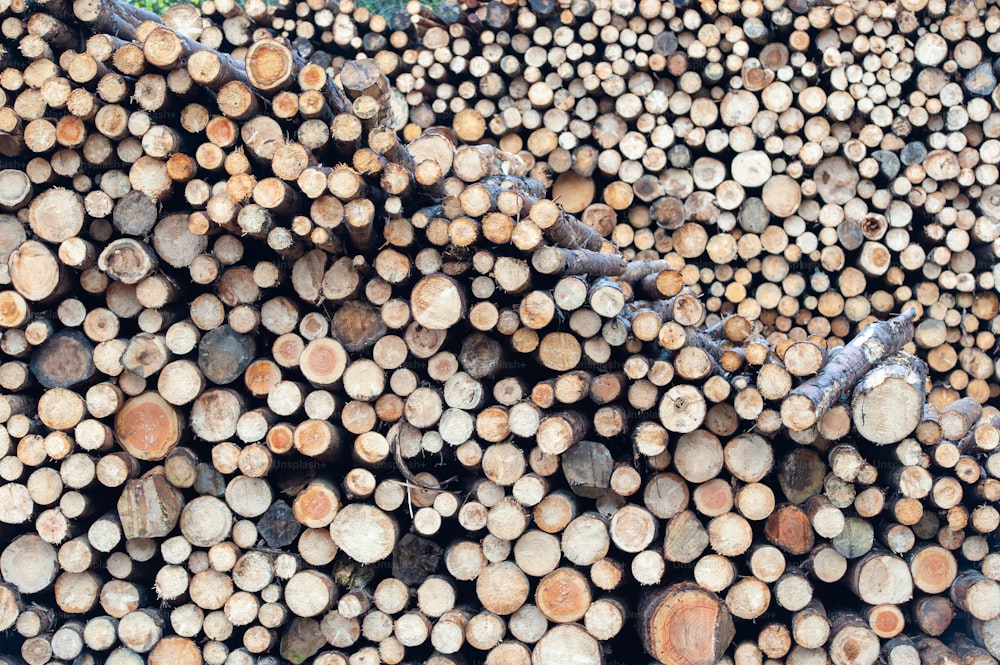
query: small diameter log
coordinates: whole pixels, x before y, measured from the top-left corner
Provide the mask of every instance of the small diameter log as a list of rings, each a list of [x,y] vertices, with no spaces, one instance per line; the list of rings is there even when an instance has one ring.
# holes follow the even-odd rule
[[[691,583],[681,583],[669,587],[645,593],[639,600],[638,609],[639,633],[644,647],[649,654],[665,665],[713,665],[720,661],[735,636],[735,628],[729,611],[718,596]]]
[[[574,250],[545,246],[536,250],[532,256],[532,266],[540,273],[546,275],[566,275],[615,276],[622,275],[626,267],[624,259],[618,254],[608,254],[579,249]]]
[[[982,405],[975,398],[967,397],[958,400],[941,410],[939,416],[943,438],[953,441],[958,441],[964,438],[971,431],[983,412]]]
[[[118,36],[123,39],[131,40],[136,37],[136,28],[142,23],[148,21],[159,23],[159,17],[150,11],[121,2],[115,2],[111,0],[78,0],[72,4],[73,13],[82,23],[90,25],[94,32],[106,33]]]
[[[601,250],[605,241],[598,233],[571,215],[563,211],[552,201],[545,199],[532,203],[529,214],[530,218],[538,227],[542,229],[546,237],[556,246],[568,249],[584,249],[597,252]]]
[[[796,388],[781,403],[781,414],[783,425],[795,431],[802,431],[814,425],[818,419],[870,370],[874,362],[881,360],[901,349],[913,337],[913,321],[917,315],[916,309],[911,308],[901,315],[887,322],[873,323],[854,339],[835,356],[817,376]]]

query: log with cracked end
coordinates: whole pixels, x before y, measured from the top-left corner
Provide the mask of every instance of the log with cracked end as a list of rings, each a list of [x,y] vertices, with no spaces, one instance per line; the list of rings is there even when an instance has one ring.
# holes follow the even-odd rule
[[[639,601],[637,621],[640,637],[647,651],[665,665],[707,665],[717,663],[722,657],[735,637],[735,627],[729,611],[719,597],[695,584],[681,583],[669,587],[656,589],[643,595]]]

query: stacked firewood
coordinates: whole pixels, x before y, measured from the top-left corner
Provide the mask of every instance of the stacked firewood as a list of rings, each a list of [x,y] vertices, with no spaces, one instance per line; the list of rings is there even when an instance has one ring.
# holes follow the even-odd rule
[[[576,2],[567,7],[539,1],[513,7],[496,0],[482,5],[441,2],[432,13],[418,3],[385,18],[345,0],[336,6],[303,2],[286,10],[251,1],[242,10],[226,2],[201,7],[225,29],[194,28],[191,11],[168,12],[167,20],[240,57],[255,35],[271,34],[293,39],[296,53],[337,73],[345,60],[326,51],[368,55],[393,82],[397,124],[407,142],[433,126],[447,125],[458,143],[489,140],[522,158],[531,175],[552,189],[551,198],[617,244],[625,257],[667,259],[713,314],[738,313],[794,338],[817,334],[838,343],[851,337],[868,315],[884,317],[913,305],[922,315],[915,337],[937,383],[931,400],[939,405],[967,396],[984,403],[999,391],[993,358],[1000,306],[996,295],[999,227],[994,203],[996,80],[984,59],[1000,48],[998,11],[961,2],[812,6],[805,3],[707,3],[693,8],[655,2]],[[283,94],[279,116],[303,120],[300,138],[318,130],[321,145],[326,135]]]
[[[340,2],[338,17],[352,16],[323,35],[337,44],[357,44],[395,78],[411,107],[408,132],[447,122],[462,141],[490,139],[521,156],[564,208],[617,243],[627,258],[664,258],[684,275],[685,283],[703,293],[707,311],[761,319],[782,332],[848,340],[867,315],[884,317],[914,305],[922,314],[916,337],[937,381],[935,403],[971,396],[982,403],[998,394],[995,364],[990,356],[996,346],[1000,250],[997,199],[997,92],[994,62],[1000,49],[1000,8],[991,3],[933,0],[816,3],[803,1],[683,2],[608,0],[506,2],[491,0],[458,12],[447,2],[435,14],[411,3],[412,24],[371,20],[350,2]]]
[[[812,200],[826,230],[850,232],[860,161],[832,155],[814,164],[813,191],[764,152],[748,149],[729,167],[673,152],[658,189],[648,206],[630,207],[642,187],[622,176],[606,188],[603,214],[586,198],[586,173],[550,192],[536,156],[478,111],[458,110],[450,127],[433,125],[405,76],[441,63],[421,64],[441,27],[420,8],[387,19],[313,2],[276,12],[254,1],[173,8],[162,19],[114,0],[2,5],[6,68],[0,74],[0,150],[9,160],[0,174],[0,326],[0,628],[4,663],[351,663],[581,663],[636,662],[650,657],[668,665],[776,663],[854,665],[996,665],[1000,631],[1000,412],[988,403],[994,384],[985,328],[996,319],[996,297],[985,293],[933,309],[900,273],[896,291],[876,291],[871,261],[890,262],[878,237],[856,246],[858,267],[826,266],[808,287],[849,308],[812,317],[787,237]],[[676,65],[700,14],[657,5],[662,63],[615,60],[680,77],[681,91],[635,88],[632,98],[683,104],[704,130],[708,101]],[[516,49],[497,61],[507,76],[538,55],[498,35],[514,19],[545,47],[549,38],[525,17],[553,9],[492,4],[463,12],[450,37]],[[579,5],[558,19],[622,39],[617,19],[651,7]],[[624,92],[620,108],[595,102],[595,140],[633,122]],[[705,187],[763,188],[724,215]],[[733,88],[722,115],[743,113],[747,87]],[[791,46],[827,26],[813,9]],[[939,382],[948,350],[968,375]],[[504,82],[472,66],[483,94]],[[693,265],[703,253],[718,264],[705,275]],[[855,19],[839,6],[829,12],[840,27]],[[333,57],[322,43],[372,58]],[[624,73],[603,76],[609,98]],[[843,218],[828,207],[848,190]],[[405,48],[415,29],[426,50]],[[532,104],[548,105],[532,83]],[[819,31],[819,43],[846,37]]]

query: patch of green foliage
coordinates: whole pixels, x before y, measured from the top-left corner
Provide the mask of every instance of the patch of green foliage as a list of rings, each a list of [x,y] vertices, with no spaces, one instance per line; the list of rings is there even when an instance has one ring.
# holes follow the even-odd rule
[[[405,9],[408,0],[356,0],[356,4],[367,9],[372,13],[388,17],[397,11]],[[160,15],[173,4],[177,4],[177,0],[129,0],[130,3],[136,6],[153,12]],[[442,0],[425,0],[423,4],[433,11]],[[190,5],[199,6],[202,0],[184,0]],[[269,4],[278,4],[276,0],[269,0]]]
[[[374,14],[388,17],[397,11],[404,10],[407,4],[407,0],[356,0],[356,5],[367,9]],[[422,0],[423,6],[434,12],[441,1],[441,0]]]
[[[129,0],[130,3],[139,8],[148,10],[160,15],[169,7],[178,3],[174,0]],[[200,6],[201,0],[186,0],[187,3],[196,6]]]

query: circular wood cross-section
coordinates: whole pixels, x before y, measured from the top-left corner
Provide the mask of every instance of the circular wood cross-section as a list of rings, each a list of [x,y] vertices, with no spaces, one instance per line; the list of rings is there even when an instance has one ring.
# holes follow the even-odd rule
[[[253,44],[246,53],[247,76],[253,86],[263,92],[273,92],[281,89],[289,83],[294,73],[293,68],[292,54],[289,49],[273,39],[264,39]]]
[[[399,529],[394,519],[376,507],[365,504],[350,504],[337,513],[330,527],[331,536],[339,548],[352,559],[360,563],[369,564],[382,560],[391,555],[399,536]]]
[[[536,604],[548,619],[557,623],[572,623],[581,620],[592,602],[589,582],[580,572],[570,568],[560,568],[547,575],[539,582],[535,595]]]
[[[146,392],[126,402],[115,418],[115,434],[122,448],[137,459],[149,461],[162,460],[178,442],[184,427],[183,417],[156,392]]]
[[[47,388],[69,388],[89,380],[96,373],[93,358],[94,346],[81,331],[75,330],[64,330],[55,334],[42,346],[33,353],[30,362],[32,372],[40,383]]]
[[[724,603],[714,594],[689,583],[681,583],[670,587],[652,592],[639,600],[639,633],[647,652],[666,665],[699,665],[718,662],[736,634],[732,618]]]
[[[414,320],[426,328],[433,330],[445,330],[453,326],[466,314],[466,298],[463,288],[455,279],[443,274],[435,274],[424,277],[413,288],[411,295],[411,308]]]

